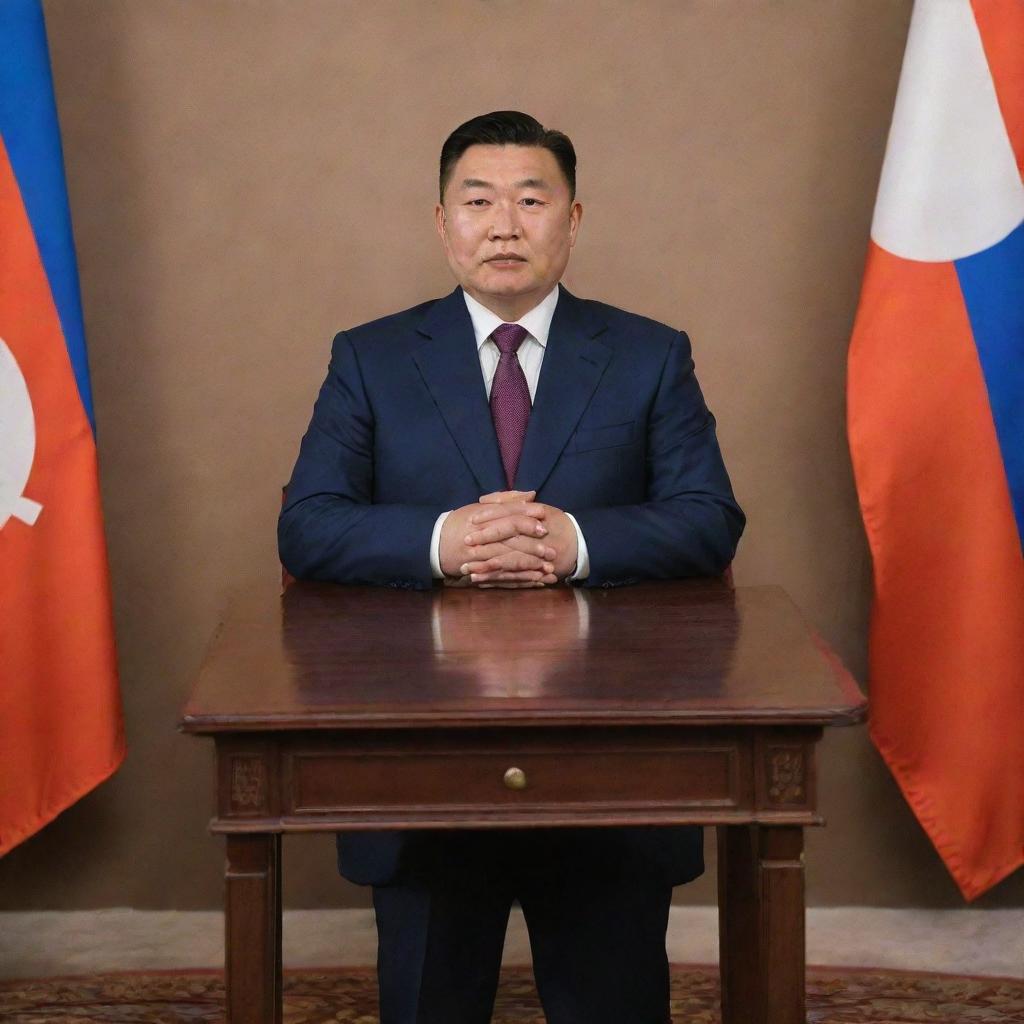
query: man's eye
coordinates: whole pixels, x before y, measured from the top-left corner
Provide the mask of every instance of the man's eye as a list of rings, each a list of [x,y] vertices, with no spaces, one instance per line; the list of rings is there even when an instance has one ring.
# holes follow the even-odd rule
[[[481,198],[471,199],[473,200],[468,201],[467,205],[479,207],[486,205],[487,200]]]
[[[538,199],[530,197],[527,197],[522,200],[523,205],[532,206],[530,207],[543,205],[542,201]]]

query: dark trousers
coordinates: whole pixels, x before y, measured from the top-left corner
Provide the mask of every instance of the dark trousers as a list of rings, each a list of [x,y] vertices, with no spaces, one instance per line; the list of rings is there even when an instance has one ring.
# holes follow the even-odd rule
[[[382,1024],[487,1024],[491,1019],[507,923],[512,903],[518,899],[527,923],[538,990],[548,1024],[666,1024],[669,1019],[669,978],[665,942],[672,885],[655,874],[628,870],[603,854],[599,833],[564,830],[429,833],[416,837],[401,871],[392,884],[373,888],[379,940],[378,966]]]

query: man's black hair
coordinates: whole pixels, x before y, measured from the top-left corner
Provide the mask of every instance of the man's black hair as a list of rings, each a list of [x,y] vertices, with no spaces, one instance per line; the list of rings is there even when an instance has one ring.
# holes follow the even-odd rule
[[[554,155],[568,184],[571,196],[575,198],[576,182],[576,154],[571,140],[563,132],[545,129],[533,116],[517,111],[497,111],[475,117],[456,128],[445,141],[440,154],[439,191],[443,203],[444,192],[454,166],[466,150],[474,145],[503,145],[537,146],[547,149]]]

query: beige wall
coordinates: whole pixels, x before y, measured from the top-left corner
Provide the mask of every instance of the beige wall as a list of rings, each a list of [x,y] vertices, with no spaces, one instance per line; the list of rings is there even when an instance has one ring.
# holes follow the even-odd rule
[[[214,907],[220,896],[221,850],[205,833],[211,782],[209,749],[175,732],[175,721],[211,630],[231,591],[275,575],[274,513],[336,331],[449,290],[450,282],[431,228],[437,152],[446,132],[469,116],[495,108],[521,108],[570,133],[578,147],[585,222],[567,282],[572,289],[687,328],[748,526],[735,569],[739,584],[780,582],[862,678],[870,571],[855,504],[844,434],[844,363],[884,142],[909,15],[910,0],[638,0],[634,2],[343,2],[339,0],[51,0],[46,4],[92,364],[130,751],[119,775],[0,863],[0,907]],[[957,905],[957,892],[859,729],[831,735],[824,748],[822,803],[831,825],[809,839],[809,899],[821,904]],[[328,839],[289,838],[285,898],[294,907],[364,902],[366,895],[336,879]],[[1017,873],[981,905],[1024,905],[1024,875]],[[715,893],[709,876],[678,897],[707,903]]]

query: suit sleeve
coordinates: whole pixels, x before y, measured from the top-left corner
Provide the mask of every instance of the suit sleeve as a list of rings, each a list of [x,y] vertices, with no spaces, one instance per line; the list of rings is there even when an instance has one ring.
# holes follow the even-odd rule
[[[288,488],[278,523],[278,547],[283,566],[296,578],[379,584],[424,590],[433,584],[430,562],[430,538],[437,517],[448,509],[442,506],[373,503],[374,461],[374,418],[355,350],[343,332],[335,338],[327,377],[320,391]]]
[[[670,346],[647,423],[646,500],[641,503],[571,510],[585,536],[590,558],[590,571],[585,586],[613,586],[648,578],[671,578],[719,575],[730,565],[746,520],[735,499],[717,441],[714,416],[708,411],[695,376],[689,340],[685,334],[677,335]]]

